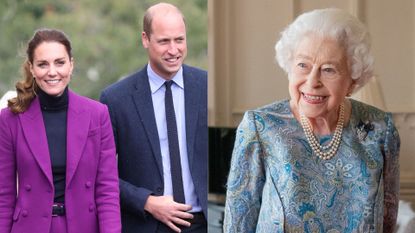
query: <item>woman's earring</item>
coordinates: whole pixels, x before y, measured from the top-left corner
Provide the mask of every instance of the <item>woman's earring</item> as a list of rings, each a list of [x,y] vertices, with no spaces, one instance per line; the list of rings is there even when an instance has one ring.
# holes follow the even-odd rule
[[[353,83],[348,92],[346,95],[347,97],[351,97],[356,87],[356,85],[357,84]]]
[[[35,91],[36,80],[35,82],[36,78],[36,77],[33,76],[32,90],[35,96],[37,96],[36,89]]]

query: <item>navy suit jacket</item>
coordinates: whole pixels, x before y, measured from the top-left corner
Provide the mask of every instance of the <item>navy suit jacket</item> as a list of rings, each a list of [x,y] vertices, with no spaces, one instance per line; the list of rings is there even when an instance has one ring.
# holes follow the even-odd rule
[[[151,93],[146,66],[143,69],[108,87],[101,94],[100,101],[108,105],[113,128],[117,151],[120,182],[120,195],[123,232],[155,232],[159,222],[144,210],[145,203],[149,195],[163,195],[164,187],[162,161],[160,146],[155,117]],[[207,72],[190,66],[183,65],[183,71],[185,102],[186,135],[188,156],[191,175],[195,186],[196,192],[205,215],[207,217],[207,177],[208,155],[207,106]]]

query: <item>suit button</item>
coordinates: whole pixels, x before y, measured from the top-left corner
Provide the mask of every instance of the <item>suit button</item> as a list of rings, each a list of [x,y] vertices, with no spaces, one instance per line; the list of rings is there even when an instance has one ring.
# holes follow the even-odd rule
[[[162,188],[160,187],[159,187],[155,190],[159,193],[163,192],[162,191]]]
[[[25,190],[29,192],[30,190],[31,192],[31,185],[25,185]]]
[[[91,203],[89,206],[89,212],[93,212],[94,211],[94,207]]]
[[[87,188],[90,188],[92,185],[90,181],[87,181],[85,184],[86,189]]]
[[[22,215],[23,217],[27,217],[28,213],[27,210],[22,210]]]

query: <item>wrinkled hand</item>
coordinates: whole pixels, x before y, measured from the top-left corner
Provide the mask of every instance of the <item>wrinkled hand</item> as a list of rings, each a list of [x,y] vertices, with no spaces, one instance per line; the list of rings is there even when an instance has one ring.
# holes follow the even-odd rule
[[[172,196],[154,196],[150,195],[147,200],[144,209],[148,212],[152,214],[152,216],[165,224],[169,227],[176,232],[182,232],[176,225],[181,225],[189,227],[191,224],[186,220],[194,218],[192,214],[185,212],[191,210],[192,207],[189,205],[178,203],[174,201]]]

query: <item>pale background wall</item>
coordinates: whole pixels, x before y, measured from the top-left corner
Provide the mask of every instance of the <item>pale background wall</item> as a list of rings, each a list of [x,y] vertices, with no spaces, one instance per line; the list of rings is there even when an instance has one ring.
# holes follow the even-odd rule
[[[358,17],[368,28],[372,37],[372,51],[375,58],[375,70],[378,82],[367,86],[361,93],[357,93],[355,97],[369,103],[374,104],[393,113],[402,140],[401,159],[401,198],[415,202],[415,135],[415,2],[410,0],[390,1],[386,0],[233,0],[208,0],[209,16],[209,125],[214,126],[237,126],[244,111],[281,99],[288,97],[288,81],[284,72],[280,69],[275,61],[274,45],[281,31],[300,14],[306,11],[319,8],[334,7],[345,9]]]

